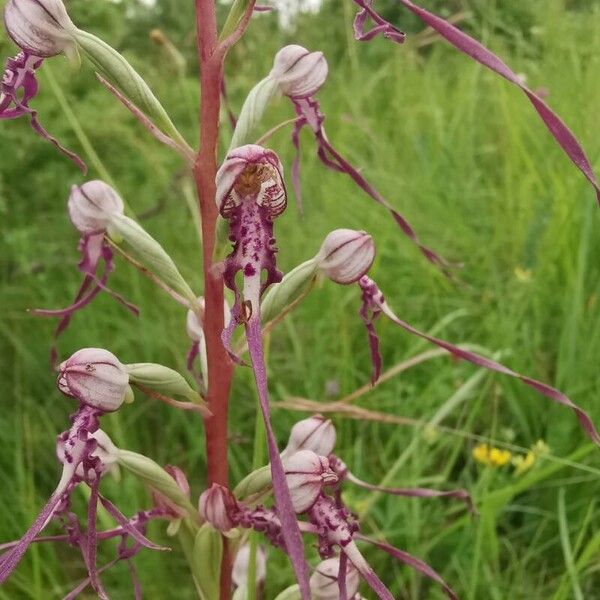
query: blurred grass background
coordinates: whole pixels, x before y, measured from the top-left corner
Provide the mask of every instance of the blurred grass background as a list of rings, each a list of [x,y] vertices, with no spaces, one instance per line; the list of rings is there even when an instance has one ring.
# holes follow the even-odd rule
[[[598,358],[600,351],[598,210],[591,189],[560,151],[520,92],[424,32],[417,20],[390,0],[377,2],[387,17],[411,34],[402,48],[383,40],[358,45],[351,37],[352,2],[326,2],[320,16],[300,16],[295,33],[280,31],[274,14],[259,17],[227,62],[228,91],[235,111],[252,85],[269,71],[274,52],[287,42],[324,50],[332,73],[320,96],[330,139],[413,224],[423,241],[449,259],[463,263],[460,286],[450,283],[426,262],[386,215],[345,178],[317,164],[310,134],[303,134],[304,217],[293,203],[277,224],[280,268],[287,270],[315,253],[326,233],[334,227],[364,228],[374,235],[379,252],[373,271],[394,310],[410,322],[454,342],[470,342],[496,352],[514,369],[558,386],[600,422]],[[357,475],[374,483],[386,477],[392,485],[466,486],[479,504],[480,516],[472,520],[455,501],[388,498],[348,488],[347,503],[363,515],[363,529],[430,562],[464,599],[600,599],[600,510],[598,504],[600,460],[571,414],[518,383],[442,357],[412,368],[356,400],[355,406],[424,422],[439,413],[440,430],[337,415],[338,453]],[[72,164],[31,132],[26,119],[0,123],[0,271],[2,282],[0,329],[2,419],[0,423],[0,541],[16,539],[25,531],[57,482],[59,471],[54,455],[55,434],[65,429],[72,406],[55,388],[47,359],[54,322],[27,315],[26,308],[66,306],[78,285],[76,235],[64,212],[70,184],[85,181]],[[41,91],[34,104],[45,127],[71,149],[83,150],[52,87],[53,80],[118,188],[147,229],[161,241],[197,290],[202,289],[196,232],[188,210],[191,183],[179,159],[155,143],[95,81],[89,66],[73,72],[61,58],[47,61],[40,74]],[[498,53],[535,88],[547,88],[549,102],[578,135],[596,168],[600,170],[600,6],[592,0],[531,0],[527,3],[484,0],[421,2],[446,16],[460,14],[462,26]],[[368,381],[370,368],[365,334],[357,316],[358,290],[323,284],[274,332],[270,350],[270,384],[273,402],[296,396],[327,402],[333,381],[343,396]],[[195,140],[197,91],[192,2],[161,0],[154,9],[130,0],[111,2],[73,0],[67,4],[74,21],[117,47],[143,73],[190,140]],[[105,346],[126,362],[155,361],[183,370],[187,343],[182,310],[121,261],[110,284],[143,309],[139,321],[102,294],[76,318],[59,343],[63,358],[82,346]],[[102,421],[117,445],[184,468],[190,475],[195,499],[205,483],[202,423],[139,396],[134,404]],[[0,594],[0,598],[59,598],[84,577],[84,566],[75,549],[57,545],[33,546]],[[231,405],[231,476],[237,482],[251,465],[255,403],[249,371],[238,370]],[[194,598],[183,555],[142,552],[135,560],[147,598]],[[439,587],[368,548],[367,556],[398,599],[442,598]],[[483,439],[521,455],[540,438],[551,448],[526,474],[516,475],[512,467],[485,467],[472,459],[472,449]],[[381,321],[382,352],[388,368],[428,348],[422,343]],[[129,513],[149,505],[148,493],[127,475],[118,483],[107,478],[104,492]],[[265,598],[272,598],[292,580],[284,555],[272,550]],[[116,567],[103,577],[113,598],[133,598],[125,566]],[[186,60],[184,75],[148,34],[155,27],[167,34]],[[276,409],[273,420],[282,446],[298,413]],[[289,170],[292,154],[286,130],[271,140]],[[283,99],[271,110],[265,129],[292,115]],[[151,538],[164,540],[163,526],[151,526]],[[101,550],[100,563],[114,556],[109,543]],[[15,50],[3,37],[0,54],[10,56]],[[231,131],[223,115],[223,148]]]

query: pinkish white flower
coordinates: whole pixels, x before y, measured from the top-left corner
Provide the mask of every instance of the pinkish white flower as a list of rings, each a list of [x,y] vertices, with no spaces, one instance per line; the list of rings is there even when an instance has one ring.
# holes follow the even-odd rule
[[[287,483],[295,512],[299,514],[307,511],[315,502],[321,493],[323,486],[337,482],[337,476],[330,468],[328,458],[320,456],[309,450],[301,450],[284,460],[284,469]]]
[[[235,508],[236,502],[231,492],[224,487],[214,483],[210,488],[204,491],[201,495],[199,501],[199,510],[201,517],[221,532],[226,532],[236,526],[230,517],[230,512]]]
[[[286,456],[290,456],[296,452],[303,450],[310,450],[318,455],[327,457],[332,453],[336,440],[336,431],[330,419],[327,419],[321,415],[315,415],[297,422],[292,428],[287,446],[282,454]]]
[[[250,551],[251,549],[249,544],[243,544],[236,554],[233,566],[232,575],[233,583],[238,587],[246,585],[248,580],[248,572],[250,561]],[[263,582],[266,576],[266,554],[263,548],[258,546],[256,550],[255,578],[257,585]]]
[[[323,53],[319,51],[311,52],[300,45],[288,45],[283,48],[275,55],[273,67],[269,75],[272,79],[276,81],[279,89],[284,95],[297,98],[301,98],[313,95],[319,90],[326,80],[328,73],[328,65]]]
[[[322,273],[334,282],[341,284],[349,284],[355,282],[368,272],[375,258],[375,247],[372,237],[364,231],[356,231],[348,229],[338,229],[329,233],[324,240],[317,257],[317,263]]]
[[[339,589],[338,578],[340,563],[339,557],[332,557],[319,563],[310,579],[310,584],[313,600],[339,600]],[[346,592],[348,598],[354,598],[358,591],[360,580],[359,571],[348,561],[346,567]]]
[[[85,348],[76,352],[68,359],[60,364],[57,384],[61,392],[76,399],[80,402],[104,412],[111,412],[117,410],[122,404],[129,389],[127,372],[122,363],[110,352],[104,349],[94,348]]]
[[[68,210],[71,221],[77,230],[83,234],[93,234],[105,231],[110,223],[110,219],[113,214],[123,214],[124,208],[123,200],[113,188],[100,180],[87,181],[81,186],[73,185],[68,201]]]
[[[74,47],[72,33],[77,30],[67,13],[65,6],[61,0],[9,0],[5,7],[4,18],[6,29],[9,35],[18,46],[29,54],[44,58],[54,56]]]

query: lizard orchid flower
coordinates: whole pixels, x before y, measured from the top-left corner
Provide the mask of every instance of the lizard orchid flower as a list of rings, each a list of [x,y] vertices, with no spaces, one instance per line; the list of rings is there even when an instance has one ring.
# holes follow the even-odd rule
[[[363,295],[359,313],[367,329],[373,366],[372,381],[377,381],[381,368],[381,357],[379,351],[379,341],[374,326],[375,321],[383,314],[392,322],[412,335],[422,338],[439,347],[444,349],[457,358],[465,360],[477,366],[515,378],[536,391],[555,402],[572,409],[585,432],[596,444],[600,446],[600,436],[588,414],[563,393],[549,385],[518,373],[495,361],[420,331],[396,315],[387,303],[383,294],[374,280],[366,275],[357,281]]]
[[[142,547],[162,549],[146,539],[137,523],[126,519],[114,505],[100,494],[99,487],[102,476],[117,466],[119,451],[106,433],[99,428],[99,420],[105,413],[117,410],[122,402],[127,390],[127,378],[122,365],[114,355],[103,349],[82,349],[62,364],[57,384],[61,392],[73,397],[80,401],[78,409],[71,419],[71,427],[57,437],[56,454],[63,467],[61,478],[56,488],[32,525],[19,541],[3,546],[8,549],[0,558],[0,583],[4,582],[15,569],[31,543],[47,539],[37,537],[53,518],[60,517],[66,529],[66,537],[54,536],[46,540],[64,540],[80,548],[90,576],[83,587],[90,583],[100,598],[108,598],[99,579],[99,571],[96,566],[96,549],[99,538],[122,536],[122,542],[117,560],[129,558]],[[83,481],[91,490],[88,504],[87,527],[84,533],[75,514],[71,512],[70,500],[73,490]],[[118,530],[111,535],[100,536],[96,528],[96,516],[99,501],[118,524]],[[126,540],[130,537],[135,540],[134,548],[127,549]]]
[[[21,50],[16,56],[7,60],[0,88],[0,119],[14,119],[25,115],[29,116],[31,125],[36,133],[53,144],[73,161],[85,173],[86,167],[78,156],[65,148],[43,128],[38,119],[36,111],[28,105],[38,92],[36,73],[44,59],[63,53],[71,58],[77,53],[73,35],[76,28],[70,19],[61,0],[9,0],[5,7],[4,14],[5,27],[9,36]]]
[[[223,341],[231,356],[231,340],[234,328],[240,323],[244,326],[266,431],[274,493],[286,548],[298,580],[302,599],[309,600],[308,569],[292,500],[286,481],[284,469],[271,423],[266,369],[263,352],[260,302],[261,294],[272,284],[281,281],[282,273],[277,269],[275,239],[273,235],[273,222],[287,207],[287,198],[281,162],[274,152],[256,145],[247,145],[235,149],[229,153],[216,175],[216,200],[221,216],[228,220],[233,250],[222,265],[224,284],[234,292],[235,300],[231,313],[231,323],[223,331]],[[241,291],[235,281],[238,274],[242,275],[243,285]]]
[[[68,210],[71,221],[81,235],[78,247],[81,257],[78,267],[84,278],[72,304],[64,309],[33,309],[33,315],[61,318],[54,333],[55,339],[67,328],[74,313],[88,305],[101,291],[106,291],[135,315],[139,313],[137,307],[125,301],[122,296],[111,290],[106,285],[109,275],[114,268],[113,252],[105,237],[112,215],[122,215],[124,207],[122,200],[116,191],[102,181],[94,180],[79,186],[73,185],[68,201]],[[52,348],[52,363],[56,358],[56,349]],[[103,262],[104,268],[102,274],[97,274]]]
[[[122,404],[129,391],[129,377],[124,366],[115,355],[105,349],[97,348],[85,348],[76,352],[59,366],[58,387],[62,393],[105,413],[112,412],[118,409]]]

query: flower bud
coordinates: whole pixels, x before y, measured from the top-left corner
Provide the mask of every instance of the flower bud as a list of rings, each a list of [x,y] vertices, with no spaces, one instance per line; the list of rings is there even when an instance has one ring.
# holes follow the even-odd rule
[[[235,557],[232,573],[232,579],[234,584],[239,587],[247,584],[248,578],[248,573],[250,562],[250,551],[251,549],[249,544],[244,544],[238,551]],[[258,545],[256,550],[255,579],[257,585],[263,582],[266,576],[266,555],[264,549]]]
[[[145,268],[158,277],[170,288],[185,298],[192,307],[196,305],[196,296],[177,268],[174,262],[161,245],[134,220],[122,214],[113,213],[110,220],[109,235],[116,233],[130,245],[136,256]]]
[[[375,247],[371,236],[363,231],[356,231],[348,229],[338,229],[329,233],[324,240],[317,256],[318,267],[324,275],[333,281],[340,284],[349,284],[355,282],[368,272],[375,258]]]
[[[151,493],[155,507],[160,509],[176,518],[187,516],[187,511],[155,488],[151,488]],[[171,476],[185,497],[189,498],[190,490],[189,483],[185,474],[180,468],[172,465],[166,465],[163,470]]]
[[[68,15],[62,0],[9,0],[4,11],[4,19],[7,32],[16,45],[28,53],[42,58],[51,57],[75,48],[72,34],[77,30]]]
[[[314,258],[300,264],[286,274],[280,282],[272,286],[264,297],[261,303],[261,315],[263,322],[267,322],[275,318],[295,301],[305,292],[318,271],[318,264]]]
[[[83,234],[99,233],[106,230],[110,223],[110,217],[114,214],[123,214],[124,204],[121,198],[114,189],[101,180],[88,181],[81,186],[73,185],[68,201],[68,210],[71,221],[78,231]]]
[[[117,467],[119,451],[107,434],[102,429],[98,429],[94,432],[88,433],[88,437],[96,441],[96,447],[90,454],[91,457],[99,459],[100,464],[97,468],[103,473],[107,472]],[[56,452],[58,460],[63,464],[69,461],[66,450],[66,436],[63,434],[57,438]],[[83,464],[80,463],[76,470],[76,475],[82,479],[84,478]]]
[[[338,556],[323,561],[319,564],[310,579],[310,587],[313,600],[338,600],[339,596],[339,586],[338,582],[339,564],[340,560]],[[350,561],[347,561],[346,570],[346,590],[348,598],[354,598],[358,591],[360,580],[359,573]]]
[[[288,45],[283,48],[275,55],[273,67],[270,73],[270,77],[277,81],[280,91],[285,95],[295,98],[302,98],[310,96],[316,93],[326,80],[328,72],[328,66],[322,52],[311,52],[299,45]]]
[[[287,203],[285,186],[283,180],[283,167],[278,157],[273,151],[254,144],[249,144],[234,149],[230,152],[216,174],[216,202],[221,215],[227,219],[231,217],[236,207],[240,205],[244,198],[251,197],[258,205],[267,209],[269,218],[274,219],[284,211]]]
[[[124,366],[112,353],[104,349],[94,348],[85,348],[76,352],[59,366],[59,376],[57,380],[57,384],[61,392],[76,399],[81,402],[105,412],[111,412],[117,410],[123,402],[128,391],[128,376]]]
[[[159,364],[151,363],[136,363],[124,365],[128,374],[130,383],[138,386],[144,391],[148,390],[169,396],[176,396],[182,397],[191,402],[202,404],[202,401],[198,393],[192,388],[184,377],[179,372]]]
[[[323,486],[337,481],[337,475],[330,469],[328,458],[320,456],[309,450],[300,450],[284,461],[284,468],[286,476],[286,480],[290,493],[295,512],[299,514],[305,512],[312,506],[319,496]]]
[[[212,486],[201,494],[199,501],[199,511],[201,516],[215,528],[222,532],[227,532],[235,526],[229,515],[230,511],[235,508],[236,502],[231,492],[224,487],[217,484],[212,484]]]
[[[153,460],[143,455],[127,450],[119,450],[118,457],[119,465],[128,472],[134,475],[162,497],[179,507],[186,510],[189,515],[195,514],[196,512],[188,497],[189,487],[177,472],[173,473],[174,468],[163,468]]]
[[[326,419],[321,415],[315,415],[306,419],[297,422],[292,428],[289,439],[288,444],[283,453],[284,455],[289,456],[301,450],[309,450],[320,456],[328,456],[332,453],[336,440],[336,431],[330,419]]]

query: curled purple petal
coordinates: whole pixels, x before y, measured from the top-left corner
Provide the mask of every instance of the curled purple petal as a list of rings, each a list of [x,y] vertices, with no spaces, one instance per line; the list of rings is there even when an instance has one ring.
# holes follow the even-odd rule
[[[98,486],[99,488],[99,479],[96,479],[90,486],[91,492],[88,504],[87,534],[86,547],[86,561],[91,584],[93,589],[102,600],[108,600],[108,597],[101,583],[96,563],[97,551],[97,534],[96,523],[97,507],[99,495]]]
[[[332,146],[327,137],[323,126],[324,116],[316,99],[312,97],[306,98],[291,98],[294,104],[296,112],[299,118],[296,122],[292,134],[292,141],[296,151],[292,169],[292,183],[296,196],[300,198],[299,171],[299,135],[302,128],[307,125],[312,131],[317,143],[317,154],[322,163],[329,168],[347,175],[369,196],[376,202],[388,210],[404,234],[416,245],[427,260],[439,268],[445,273],[449,275],[450,264],[435,252],[423,244],[410,224],[380,193],[377,189],[373,186]]]
[[[62,309],[31,309],[33,315],[47,317],[57,317],[61,318],[54,332],[55,340],[66,330],[74,313],[88,305],[102,291],[107,292],[137,317],[140,310],[133,304],[126,301],[124,297],[106,286],[110,273],[114,270],[113,253],[111,249],[105,241],[103,232],[98,234],[87,234],[82,236],[79,242],[78,248],[81,254],[81,258],[78,264],[79,271],[83,274],[84,278],[72,304]],[[56,346],[54,345],[51,351],[51,364],[54,365],[56,361]],[[103,274],[98,277],[97,273],[101,260],[104,264]]]
[[[458,600],[457,596],[454,592],[437,572],[425,562],[417,558],[386,543],[373,540],[361,534],[356,534],[355,538],[372,544],[383,550],[395,558],[431,579],[440,585],[450,600]]]
[[[100,502],[107,511],[117,522],[123,529],[125,533],[133,538],[137,543],[146,548],[154,550],[165,551],[170,551],[170,548],[158,545],[146,538],[118,509],[111,501],[101,495],[99,495]]]
[[[371,490],[393,495],[408,497],[431,498],[439,498],[443,497],[454,498],[464,501],[470,513],[475,513],[476,511],[469,493],[463,489],[445,491],[419,487],[411,488],[393,488],[376,485],[361,480],[348,471],[345,476],[348,481],[365,489]]]
[[[480,367],[516,378],[548,398],[571,409],[575,414],[585,432],[592,440],[596,444],[600,446],[600,436],[588,414],[564,394],[551,386],[518,373],[495,361],[472,352],[462,349],[455,345],[424,333],[397,317],[386,303],[383,295],[373,280],[366,276],[359,280],[359,285],[363,291],[363,302],[369,302],[373,309],[382,312],[393,322],[411,334],[426,340],[446,350],[453,355]]]
[[[529,89],[519,77],[496,55],[476,40],[440,17],[416,5],[410,0],[399,0],[399,2],[442,36],[457,49],[473,59],[501,76],[521,89],[526,95],[551,134],[574,164],[584,175],[595,189],[598,202],[600,203],[600,187],[587,156],[573,133],[561,119],[536,93]],[[355,0],[359,5],[361,1]]]
[[[355,39],[358,41],[369,41],[380,34],[394,42],[400,44],[404,42],[406,37],[405,33],[401,31],[381,17],[377,12],[372,9],[373,0],[353,0],[361,9],[356,15],[353,26]],[[370,17],[374,24],[373,28],[368,31],[365,31],[366,20]]]
[[[50,142],[75,163],[85,175],[87,167],[77,154],[65,148],[52,136],[45,130],[39,122],[36,111],[29,107],[29,102],[38,94],[38,84],[34,73],[41,65],[44,59],[23,50],[13,58],[7,60],[0,89],[0,120],[17,118],[26,115],[30,116],[30,125],[38,135]]]

